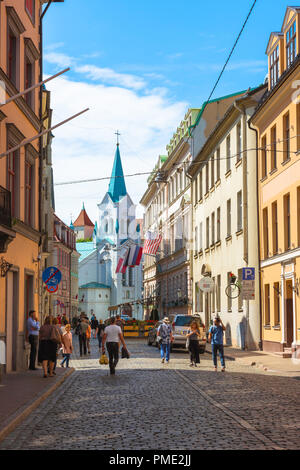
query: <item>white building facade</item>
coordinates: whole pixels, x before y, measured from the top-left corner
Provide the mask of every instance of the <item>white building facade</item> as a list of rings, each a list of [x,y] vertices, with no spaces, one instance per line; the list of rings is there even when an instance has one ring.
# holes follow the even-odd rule
[[[188,173],[193,177],[192,190],[194,247],[192,261],[193,293],[193,313],[200,313],[206,326],[210,325],[214,315],[218,313],[221,317],[226,328],[226,344],[244,348],[257,349],[260,338],[260,309],[257,207],[256,162],[256,133],[248,127],[248,121],[266,87],[260,87],[236,99],[212,132],[197,155],[193,155],[193,160]],[[238,298],[232,298],[234,294],[230,288],[226,295],[226,287],[230,285],[231,273],[237,276],[237,280],[242,286],[242,270],[246,267],[255,267],[255,300],[243,300],[242,290]],[[215,286],[211,293],[204,293],[200,288],[200,280],[205,276],[212,277]]]

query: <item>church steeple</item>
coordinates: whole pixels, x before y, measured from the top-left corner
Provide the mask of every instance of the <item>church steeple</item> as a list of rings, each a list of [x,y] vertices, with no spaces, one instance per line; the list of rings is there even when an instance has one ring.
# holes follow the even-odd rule
[[[119,143],[117,143],[117,147],[116,149],[115,156],[109,187],[108,192],[113,202],[119,202],[120,199],[127,194],[121,159],[119,148]]]

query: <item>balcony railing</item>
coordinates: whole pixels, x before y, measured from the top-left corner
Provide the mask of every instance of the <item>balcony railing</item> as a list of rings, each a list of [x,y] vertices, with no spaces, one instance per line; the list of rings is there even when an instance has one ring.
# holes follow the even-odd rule
[[[1,186],[0,187],[0,225],[4,225],[8,227],[12,227],[11,206],[11,192]]]

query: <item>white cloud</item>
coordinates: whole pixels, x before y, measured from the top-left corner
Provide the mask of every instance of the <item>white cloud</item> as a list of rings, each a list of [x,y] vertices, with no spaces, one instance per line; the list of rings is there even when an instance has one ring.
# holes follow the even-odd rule
[[[114,157],[116,137],[114,134],[117,129],[121,132],[120,147],[124,173],[151,172],[157,160],[159,154],[165,154],[165,147],[183,117],[188,105],[184,102],[170,102],[164,90],[160,89],[149,91],[145,94],[138,93],[137,89],[128,89],[128,83],[133,87],[135,82],[124,82],[124,87],[70,80],[64,77],[60,77],[48,83],[47,88],[51,90],[51,106],[54,110],[53,125],[89,106],[90,111],[71,122],[54,131],[53,148],[53,165],[55,182],[68,181],[110,176]],[[97,205],[102,199],[108,188],[109,180],[90,183],[62,186],[55,186],[56,212],[66,223],[70,223],[70,214],[77,217],[83,202],[91,219],[96,220],[98,214]],[[137,205],[147,186],[147,175],[126,179],[127,191]]]
[[[61,67],[68,67],[74,64],[75,60],[75,59],[69,56],[62,53],[56,52],[49,52],[45,54],[44,55],[44,59],[48,62],[52,64],[55,64]]]
[[[85,65],[76,67],[76,72],[84,74],[89,78],[95,81],[101,81],[106,84],[119,85],[123,87],[139,90],[146,87],[146,83],[143,79],[133,75],[122,73],[118,73],[113,70],[109,68],[101,68],[96,66],[90,65]]]

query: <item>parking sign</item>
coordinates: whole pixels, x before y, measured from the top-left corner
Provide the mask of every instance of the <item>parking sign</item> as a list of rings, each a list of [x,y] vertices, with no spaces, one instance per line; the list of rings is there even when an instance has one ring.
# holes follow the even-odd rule
[[[248,268],[243,268],[242,276],[242,280],[245,281],[254,281],[255,279],[255,268],[246,267]]]

